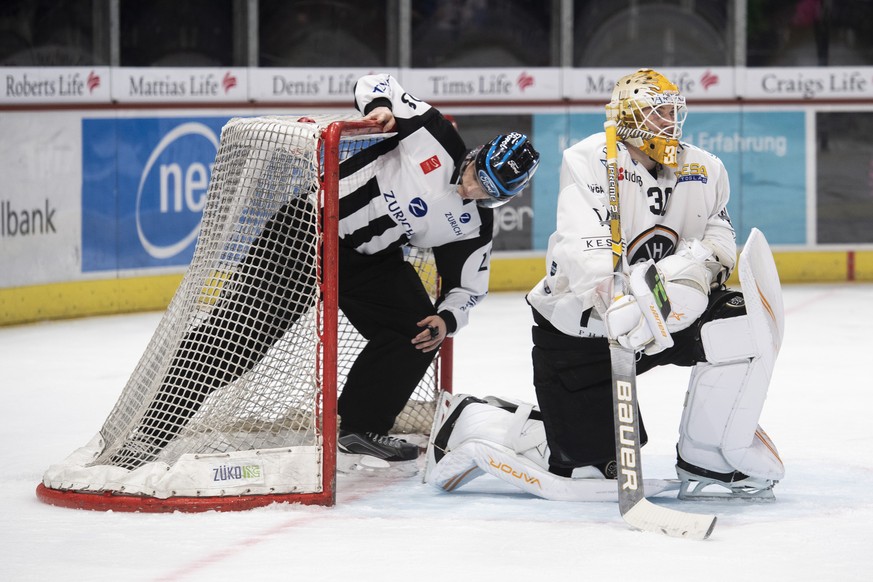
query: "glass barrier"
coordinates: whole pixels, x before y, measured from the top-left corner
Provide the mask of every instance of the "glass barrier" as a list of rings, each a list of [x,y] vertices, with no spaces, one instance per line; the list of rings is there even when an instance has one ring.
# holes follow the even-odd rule
[[[109,21],[106,3],[98,0],[4,0],[0,6],[0,66],[80,66],[109,64]]]
[[[552,66],[557,63],[557,56],[553,57],[551,37],[556,35],[551,26],[553,13],[557,10],[558,3],[539,0],[462,0],[458,1],[412,1],[412,35],[411,66],[422,68]]]
[[[331,67],[388,66],[388,45],[393,36],[389,33],[388,20],[396,21],[388,7],[397,4],[386,0],[361,2],[352,0],[324,2],[317,0],[260,0],[258,17],[259,45],[258,65],[264,67]]]
[[[769,67],[800,66],[849,66],[868,65],[873,63],[873,3],[868,0],[748,0],[747,19],[747,65]]]

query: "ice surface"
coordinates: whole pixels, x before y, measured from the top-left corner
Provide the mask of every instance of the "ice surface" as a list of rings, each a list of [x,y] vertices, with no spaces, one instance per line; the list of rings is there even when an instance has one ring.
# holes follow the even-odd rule
[[[486,476],[452,494],[441,493],[401,470],[377,476],[340,476],[337,507],[272,506],[240,513],[168,514],[105,513],[58,508],[40,503],[33,492],[45,469],[88,441],[102,425],[159,321],[160,313],[138,314],[0,328],[0,391],[2,395],[0,499],[0,581],[288,580],[360,582],[482,580],[785,581],[844,581],[873,579],[873,497],[867,494],[873,481],[873,436],[869,427],[873,395],[868,358],[873,346],[873,284],[788,286],[785,290],[786,336],[761,422],[778,447],[787,468],[786,479],[776,487],[776,503],[687,503],[659,495],[653,501],[671,507],[718,514],[718,524],[710,540],[697,542],[629,530],[614,503],[559,503],[527,496]],[[520,292],[490,295],[472,314],[471,324],[456,338],[454,391],[535,400],[531,384],[529,312]],[[689,370],[669,366],[640,376],[638,390],[651,442],[642,450],[646,477],[672,477],[675,440]]]

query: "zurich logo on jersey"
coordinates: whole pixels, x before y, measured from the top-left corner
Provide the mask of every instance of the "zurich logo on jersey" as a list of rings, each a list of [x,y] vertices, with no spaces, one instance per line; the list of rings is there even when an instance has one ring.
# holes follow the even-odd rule
[[[421,197],[416,197],[410,201],[409,206],[409,210],[412,215],[420,218],[426,215],[428,211],[428,207],[425,201]]]
[[[459,219],[462,224],[466,224],[470,222],[471,218],[471,214],[464,212],[466,213],[462,213],[459,217]]]

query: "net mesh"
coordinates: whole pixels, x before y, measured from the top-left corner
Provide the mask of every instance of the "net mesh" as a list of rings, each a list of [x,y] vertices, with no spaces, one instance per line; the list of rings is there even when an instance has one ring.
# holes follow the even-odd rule
[[[319,189],[321,128],[340,118],[319,118],[301,122],[265,117],[231,120],[223,129],[193,260],[143,355],[100,432],[106,446],[92,463],[133,469],[156,460],[171,464],[183,454],[208,454],[321,444],[321,341],[333,341],[328,329],[321,337]],[[430,428],[438,387],[438,358],[398,419],[393,432],[425,434]],[[337,333],[338,385],[340,391],[353,361],[366,342],[340,313]],[[406,255],[420,273],[433,298],[438,290],[436,271],[430,252],[411,248]],[[341,160],[380,140],[377,135],[342,138],[339,147]]]

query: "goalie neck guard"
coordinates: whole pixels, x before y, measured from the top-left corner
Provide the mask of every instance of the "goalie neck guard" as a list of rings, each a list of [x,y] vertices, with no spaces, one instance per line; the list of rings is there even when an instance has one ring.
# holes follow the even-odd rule
[[[678,146],[687,112],[685,97],[680,94],[677,86],[659,73],[651,69],[641,69],[619,79],[615,86],[610,103],[606,106],[608,118],[616,122],[618,136],[625,142],[639,148],[652,159],[667,166],[676,167]]]

